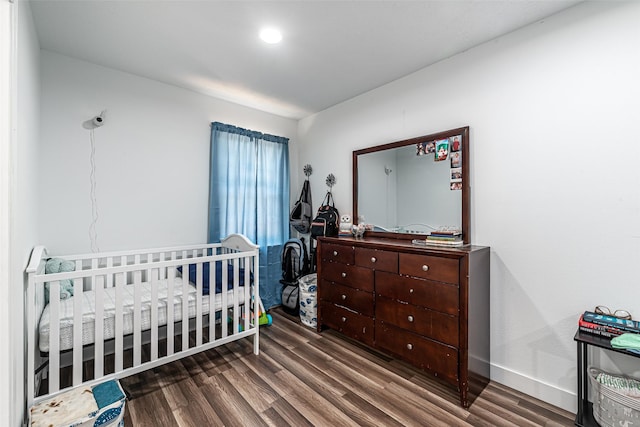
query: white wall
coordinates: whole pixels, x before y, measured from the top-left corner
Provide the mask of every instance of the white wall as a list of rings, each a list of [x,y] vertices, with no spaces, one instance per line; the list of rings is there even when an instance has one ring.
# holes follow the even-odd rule
[[[640,258],[640,167],[640,145],[637,140],[637,117],[640,107],[640,2],[589,2],[456,56],[301,121],[299,126],[300,162],[313,164],[312,189],[315,195],[324,193],[324,177],[331,171],[337,178],[334,194],[340,213],[351,210],[351,150],[470,125],[472,205],[472,242],[491,247],[491,378],[569,410],[575,410],[576,372],[576,351],[573,339],[579,313],[600,304],[629,310],[639,318],[638,265]],[[637,370],[637,361],[622,357],[609,361],[598,353],[594,357],[614,369]]]
[[[3,92],[2,124],[10,123],[11,129],[9,138],[5,141],[6,133],[2,133],[3,157],[1,178],[3,187],[2,201],[3,213],[8,213],[8,237],[5,233],[5,217],[2,221],[2,280],[0,284],[1,303],[0,340],[3,344],[0,353],[0,426],[21,426],[25,411],[24,390],[24,313],[23,290],[24,273],[31,250],[38,240],[37,219],[38,212],[37,193],[38,160],[37,151],[39,131],[40,88],[39,83],[39,46],[28,2],[21,1],[11,4],[5,1],[0,5],[2,18],[2,48],[3,56],[0,62],[2,68]],[[6,75],[10,75],[10,88],[4,86]],[[11,41],[11,45],[3,44],[7,36]]]
[[[11,238],[11,217],[9,203],[12,194],[11,179],[11,149],[14,144],[13,127],[11,114],[14,110],[13,103],[8,97],[2,96],[0,100],[0,293],[9,294],[13,275],[11,269]],[[15,30],[15,8],[8,2],[0,2],[0,94],[10,93],[13,88],[13,83],[16,59],[13,41]],[[14,390],[14,380],[11,363],[18,356],[10,351],[8,344],[0,353],[0,384],[7,385],[0,390],[0,424],[9,424],[12,414],[11,394]],[[12,329],[10,325],[12,301],[8,298],[2,298],[0,302],[0,342],[10,342],[12,337]]]
[[[95,130],[96,196],[98,209],[97,240],[100,251],[130,248],[141,248],[204,242],[207,237],[210,122],[217,121],[290,138],[291,158],[298,157],[295,149],[296,121],[261,112],[182,89],[46,51],[42,51],[42,110],[40,154],[41,173],[39,221],[42,241],[53,253],[90,252],[89,228],[92,218],[90,195],[90,132],[81,125],[102,110],[107,109],[105,125]]]

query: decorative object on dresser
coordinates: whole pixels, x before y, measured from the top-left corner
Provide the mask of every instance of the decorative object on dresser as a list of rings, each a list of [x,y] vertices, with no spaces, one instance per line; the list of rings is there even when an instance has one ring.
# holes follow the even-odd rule
[[[352,235],[352,228],[353,222],[352,224],[351,214],[345,214],[343,213],[340,218],[339,229],[339,236],[346,237],[344,236],[348,237]]]
[[[366,230],[364,224],[360,223],[361,224],[353,225],[351,227],[352,235],[357,238],[362,238]]]
[[[318,238],[318,332],[327,326],[365,344],[398,357],[455,386],[459,392],[460,404],[467,408],[471,402],[469,390],[471,379],[478,379],[481,388],[489,381],[489,247],[470,246],[459,248],[416,247],[408,240],[366,237],[362,239],[348,238]]]

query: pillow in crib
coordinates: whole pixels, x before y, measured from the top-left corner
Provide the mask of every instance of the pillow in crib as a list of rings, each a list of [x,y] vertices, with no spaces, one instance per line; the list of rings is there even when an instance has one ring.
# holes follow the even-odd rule
[[[50,258],[45,265],[45,274],[49,274],[67,272],[75,271],[75,265],[73,261],[66,260],[59,258]],[[66,299],[73,296],[73,283],[71,279],[65,279],[60,281],[60,299]],[[48,281],[45,285],[45,303],[49,304],[49,284]]]
[[[202,291],[203,295],[208,295],[210,291],[209,274],[210,267],[208,262],[203,264],[203,275],[202,279],[203,289]],[[221,284],[222,280],[222,263],[216,261],[216,270],[215,274],[216,286],[215,292],[220,294],[222,288]],[[227,290],[233,290],[233,273],[234,269],[232,264],[227,264],[228,278]],[[195,284],[197,276],[197,264],[189,264],[189,281]],[[244,268],[241,268],[239,272],[239,286],[244,286]],[[178,267],[177,270],[182,274],[182,267]]]

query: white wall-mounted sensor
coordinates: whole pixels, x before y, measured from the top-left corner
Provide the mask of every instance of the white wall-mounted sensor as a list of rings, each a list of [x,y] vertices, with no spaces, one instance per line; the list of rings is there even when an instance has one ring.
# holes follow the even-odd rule
[[[104,124],[104,120],[102,116],[100,115],[93,118],[92,123],[95,125],[93,126],[99,127],[103,125]]]
[[[106,117],[106,110],[103,110],[100,114],[88,120],[83,123],[83,127],[90,130],[104,125]]]

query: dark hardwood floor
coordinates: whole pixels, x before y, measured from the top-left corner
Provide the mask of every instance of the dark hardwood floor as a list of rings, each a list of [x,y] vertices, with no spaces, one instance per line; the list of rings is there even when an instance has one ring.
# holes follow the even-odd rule
[[[261,329],[260,354],[254,356],[250,339],[239,341],[121,380],[123,387],[130,397],[126,405],[125,426],[134,426],[367,426],[573,426],[574,415],[492,381],[477,397],[468,410],[459,407],[458,393],[450,386],[441,384],[415,368],[344,338],[330,329],[320,334],[276,310],[272,312],[274,323]]]

